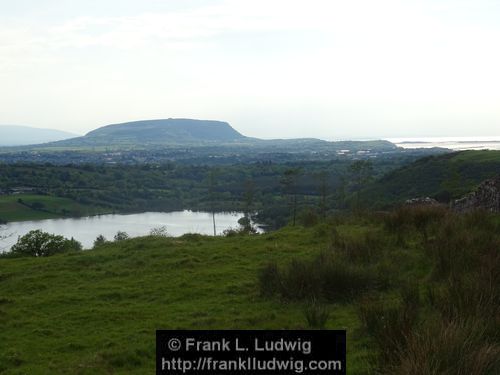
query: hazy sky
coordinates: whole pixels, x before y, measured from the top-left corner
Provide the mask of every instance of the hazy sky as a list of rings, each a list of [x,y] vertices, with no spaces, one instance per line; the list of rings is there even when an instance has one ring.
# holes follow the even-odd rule
[[[328,139],[364,137],[467,136],[500,135],[500,0],[208,0],[0,0],[0,123],[49,127],[80,133],[111,123],[143,119],[178,117],[225,120],[245,135],[263,137],[317,137]]]

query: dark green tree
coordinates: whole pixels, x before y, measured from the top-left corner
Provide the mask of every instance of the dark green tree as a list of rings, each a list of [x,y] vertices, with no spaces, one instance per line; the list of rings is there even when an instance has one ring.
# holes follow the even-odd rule
[[[11,251],[14,254],[25,256],[41,257],[42,256],[49,256],[59,253],[73,251],[78,251],[82,249],[82,245],[77,241],[72,238],[70,239],[64,238],[63,236],[47,233],[40,230],[32,230],[25,235],[19,238],[16,244],[12,246]]]
[[[94,241],[93,246],[95,248],[100,246],[108,242],[105,237],[101,234],[102,235],[98,235]]]
[[[114,237],[114,241],[121,241],[125,240],[129,238],[129,236],[126,232],[122,231],[118,231],[115,235]]]

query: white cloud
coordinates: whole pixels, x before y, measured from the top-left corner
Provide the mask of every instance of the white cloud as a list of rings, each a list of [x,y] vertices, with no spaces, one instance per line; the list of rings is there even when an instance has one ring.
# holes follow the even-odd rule
[[[11,20],[0,25],[0,73],[2,80],[0,99],[9,105],[0,112],[0,122],[5,122],[1,115],[16,119],[23,110],[18,100],[42,102],[52,100],[44,107],[45,125],[51,124],[50,113],[63,103],[68,112],[59,122],[65,124],[82,101],[86,103],[80,126],[86,123],[100,124],[119,113],[123,121],[130,115],[148,117],[161,115],[206,116],[223,119],[228,116],[250,127],[255,116],[244,111],[262,111],[262,118],[276,118],[278,130],[288,111],[298,118],[312,118],[308,113],[322,113],[313,118],[321,134],[327,133],[326,123],[340,121],[356,124],[351,129],[360,133],[376,122],[381,129],[385,121],[394,129],[394,123],[414,122],[417,117],[423,122],[460,116],[468,118],[479,113],[487,114],[488,121],[500,121],[500,113],[495,105],[500,99],[500,50],[495,48],[500,36],[500,28],[492,22],[480,22],[496,10],[494,2],[450,1],[441,0],[414,2],[391,0],[308,0],[230,0],[214,1],[210,5],[183,10],[152,12],[145,7],[142,12],[121,16],[80,16],[57,21],[43,18],[19,21]],[[276,116],[276,107],[285,113]]]

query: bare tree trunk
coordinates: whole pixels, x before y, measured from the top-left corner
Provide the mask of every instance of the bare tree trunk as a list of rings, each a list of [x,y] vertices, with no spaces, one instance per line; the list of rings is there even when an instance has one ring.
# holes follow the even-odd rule
[[[215,174],[214,170],[211,170],[209,174],[209,195],[211,203],[212,218],[213,224],[213,228],[214,236],[216,236],[216,231],[215,210]]]
[[[297,203],[297,195],[295,192],[293,199],[293,226],[297,225],[296,224],[296,219]]]

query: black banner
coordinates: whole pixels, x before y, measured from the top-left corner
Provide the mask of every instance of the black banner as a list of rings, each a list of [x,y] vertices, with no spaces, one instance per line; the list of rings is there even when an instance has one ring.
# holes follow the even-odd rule
[[[158,330],[156,334],[156,364],[157,374],[218,374],[308,374],[346,374],[346,330],[275,330],[271,331],[257,330]]]

